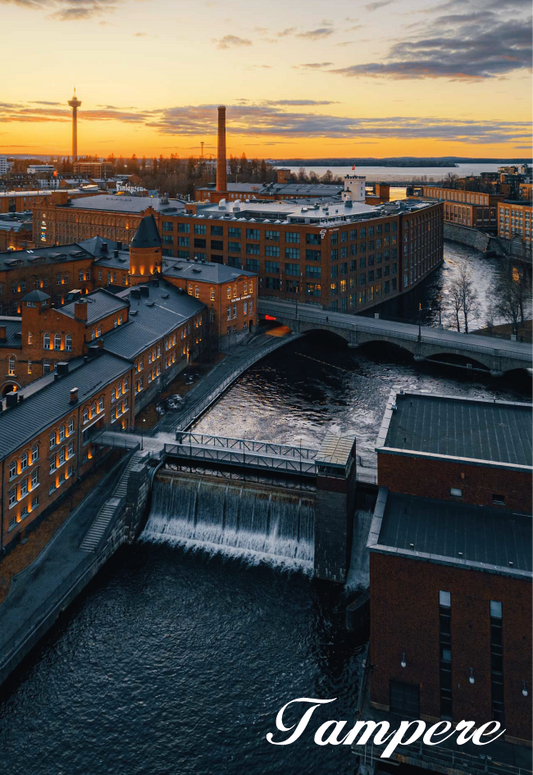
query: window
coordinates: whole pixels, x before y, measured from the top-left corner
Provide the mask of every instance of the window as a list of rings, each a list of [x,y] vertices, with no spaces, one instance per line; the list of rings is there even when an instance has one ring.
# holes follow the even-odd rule
[[[16,460],[12,460],[10,464],[9,473],[9,478],[10,480],[16,477],[17,475],[17,464]]]
[[[279,246],[270,245],[266,245],[265,250],[265,255],[271,257],[279,257],[280,253],[280,249]]]
[[[52,349],[51,348],[51,338],[49,334],[45,333],[43,336],[43,349],[48,350]]]
[[[74,419],[72,418],[70,418],[68,422],[68,435],[71,435],[74,431]]]
[[[285,274],[298,277],[300,273],[300,268],[299,264],[295,264],[289,263],[285,265]]]
[[[260,255],[260,246],[258,245],[246,243],[246,253],[249,255]]]
[[[190,231],[190,224],[186,223],[179,223],[178,226],[178,232],[183,233],[189,233]]]
[[[59,334],[55,334],[54,339],[54,350],[60,350],[61,348],[61,335]]]
[[[228,229],[230,239],[231,238],[236,238],[240,239],[241,237],[241,228],[235,227],[229,227],[229,231]]]
[[[279,241],[279,231],[267,230],[266,229],[265,235],[265,239],[269,241]]]
[[[495,618],[500,619],[502,618],[502,603],[497,601],[492,601],[491,599],[490,604],[490,614],[491,618]]]
[[[31,488],[32,490],[38,486],[39,482],[39,470],[37,467],[33,472],[31,478]]]
[[[72,351],[72,336],[68,333],[65,338],[65,350],[68,351]]]
[[[300,233],[298,232],[286,232],[285,237],[285,241],[287,242],[296,243],[300,243]]]
[[[445,607],[450,607],[451,605],[451,593],[447,591],[439,591],[439,605]]]
[[[204,224],[195,224],[194,227],[194,234],[203,235],[207,234],[207,226]]]
[[[13,488],[13,489],[9,491],[9,506],[10,508],[16,504],[17,500],[16,488]]]
[[[55,432],[51,432],[49,438],[50,445],[50,449],[53,449],[56,445],[56,436]]]
[[[279,273],[279,262],[269,261],[265,261],[265,271],[268,273],[272,273],[276,274]]]
[[[321,276],[321,266],[313,266],[307,265],[306,268],[306,276],[309,277],[315,277],[317,278]]]
[[[306,248],[305,256],[306,260],[320,261],[321,259],[321,252],[317,250],[307,249]]]
[[[32,332],[28,332],[27,342],[30,346],[32,343]]]
[[[247,229],[246,232],[246,237],[247,239],[258,240],[260,239],[260,231],[257,229]]]
[[[319,245],[321,244],[321,240],[320,233],[307,233],[306,236],[306,244],[309,245]]]
[[[8,375],[11,376],[15,376],[15,356],[11,355],[8,360]]]
[[[246,268],[248,271],[252,271],[258,273],[259,271],[259,260],[257,259],[253,259],[247,258],[246,261]]]
[[[20,497],[21,499],[25,497],[28,493],[28,479],[26,478],[21,482],[20,491]]]
[[[440,709],[441,717],[451,719],[452,717],[452,651],[451,628],[451,596],[450,592],[441,590],[439,593],[439,651],[440,657],[439,661],[440,693]]]
[[[450,494],[452,497],[461,498],[463,494],[462,489],[458,488],[451,488],[450,490]]]
[[[212,225],[211,228],[211,235],[214,236],[223,236],[223,227],[221,226]]]
[[[285,258],[288,259],[299,259],[300,257],[300,252],[299,248],[285,248]]]
[[[61,425],[59,431],[59,441],[63,441],[65,438],[65,425]]]
[[[503,639],[502,616],[502,602],[490,600],[490,642],[491,664],[491,693],[492,715],[493,719],[504,724],[504,687],[503,664]]]
[[[229,243],[228,241],[228,251],[231,252],[236,252],[240,253],[241,251],[241,243],[239,242],[230,241]]]
[[[28,455],[27,453],[23,453],[20,460],[20,470],[21,472],[25,470],[28,466]]]
[[[505,506],[505,495],[499,494],[493,494],[492,497],[492,501],[493,505]]]
[[[189,247],[190,245],[190,238],[188,237],[184,237],[178,236],[178,245],[184,247]]]

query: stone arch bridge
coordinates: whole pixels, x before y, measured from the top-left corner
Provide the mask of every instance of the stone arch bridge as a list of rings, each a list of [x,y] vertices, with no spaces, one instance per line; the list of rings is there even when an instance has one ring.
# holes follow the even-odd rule
[[[292,331],[302,333],[319,330],[326,331],[341,337],[353,348],[373,342],[385,342],[401,348],[411,353],[416,361],[428,360],[439,363],[490,372],[494,376],[500,376],[511,370],[532,368],[532,350],[530,344],[484,336],[462,333],[440,328],[435,328],[323,310],[317,306],[297,304],[293,302],[264,299],[259,299],[258,309],[262,319],[273,319],[289,327]]]

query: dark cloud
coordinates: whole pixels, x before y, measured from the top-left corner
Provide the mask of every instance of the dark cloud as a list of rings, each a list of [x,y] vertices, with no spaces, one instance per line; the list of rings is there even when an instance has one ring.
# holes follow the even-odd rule
[[[348,77],[384,77],[398,79],[442,78],[471,81],[504,76],[516,70],[529,68],[531,64],[531,19],[511,19],[482,8],[479,0],[462,3],[466,12],[438,16],[429,23],[418,27],[417,35],[395,43],[390,49],[385,61],[364,63],[330,71]],[[521,0],[502,0],[502,4],[519,4],[512,7],[526,7]],[[438,6],[439,11],[454,9],[455,1]]]
[[[307,111],[292,111],[285,109],[292,107],[302,108],[328,104],[327,101],[299,100],[284,100],[277,102],[228,105],[228,121],[232,136],[244,135],[250,138],[284,138],[288,141],[304,137],[339,139],[361,142],[375,142],[386,139],[445,141],[449,143],[484,145],[510,143],[528,143],[530,138],[529,123],[516,121],[451,119],[415,116],[365,117],[338,116]],[[189,136],[214,136],[216,132],[216,104],[194,106],[178,106],[154,110],[122,109],[108,106],[92,110],[80,110],[80,121],[113,121],[153,128],[162,135]],[[33,122],[69,122],[71,118],[69,108],[49,107],[23,103],[16,105],[8,103],[0,106],[0,122]]]
[[[227,35],[220,39],[212,39],[218,49],[225,49],[243,47],[252,45],[252,41],[233,35]]]
[[[328,37],[333,34],[334,30],[328,27],[321,27],[316,29],[296,34],[296,37],[304,39],[314,40],[314,41],[323,39]]]
[[[73,21],[84,20],[115,11],[118,5],[122,0],[0,0],[0,4],[11,4],[31,10],[38,10],[47,12],[47,18],[58,21]]]
[[[287,28],[277,33],[278,37],[285,37],[294,34],[297,30],[297,28],[293,27],[289,28]]]

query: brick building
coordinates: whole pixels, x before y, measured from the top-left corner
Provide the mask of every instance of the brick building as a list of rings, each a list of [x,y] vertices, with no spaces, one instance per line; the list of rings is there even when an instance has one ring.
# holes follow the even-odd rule
[[[408,187],[407,193],[409,199],[439,200],[443,202],[443,215],[445,223],[452,223],[491,232],[496,232],[498,223],[497,213],[498,209],[498,203],[504,199],[504,194],[491,194],[479,192],[433,186]]]
[[[52,508],[58,497],[76,483],[98,459],[100,449],[91,443],[92,435],[108,425],[125,428],[133,425],[136,414],[169,384],[205,346],[206,308],[202,303],[161,280],[151,280],[147,284],[129,287],[115,295],[100,289],[59,309],[49,308],[49,297],[41,291],[34,291],[23,298],[22,357],[13,367],[23,375],[29,364],[22,358],[32,352],[31,370],[41,376],[3,398],[0,416],[0,456],[3,484],[1,506],[0,550],[12,546],[31,524]],[[43,367],[43,362],[56,365],[54,373]]]
[[[379,714],[421,719],[433,723],[439,720],[473,720],[480,724],[494,719],[504,724],[506,742],[531,745],[531,550],[531,405],[399,393],[389,401],[378,442],[378,474],[380,488],[369,538],[371,613],[370,662],[370,706]],[[418,766],[429,768],[420,749]]]
[[[527,248],[531,249],[532,239],[533,215],[533,207],[531,201],[518,201],[506,200],[498,204],[498,237],[502,237],[511,240],[517,237],[525,244]]]
[[[95,185],[94,188],[85,190],[80,188],[68,189],[63,191],[43,190],[39,191],[33,190],[22,190],[4,191],[0,192],[0,213],[20,213],[53,206],[58,205],[65,202],[69,199],[73,200],[92,196],[99,193]]]
[[[32,215],[29,213],[5,213],[0,215],[0,252],[11,250],[20,250],[33,247]]]
[[[332,204],[304,206],[295,202],[221,202],[217,205],[186,205],[186,213],[174,215],[161,214],[162,256],[212,261],[259,274],[259,295],[317,304],[327,309],[343,311],[359,311],[394,297],[414,287],[440,265],[443,256],[442,205],[416,202],[391,203],[376,207],[357,202],[348,201]]]
[[[111,176],[113,173],[113,165],[109,162],[96,162],[92,161],[78,160],[73,165],[73,171],[74,175],[86,176],[91,178],[95,177],[100,178],[105,178]]]
[[[138,294],[131,295],[128,289],[142,285],[141,293],[146,294],[153,281],[160,281],[167,299],[180,300],[179,309],[189,304],[182,294],[192,297],[193,304],[207,310],[199,332],[189,332],[195,342],[180,342],[186,345],[186,358],[197,351],[197,345],[217,347],[226,343],[226,336],[231,335],[231,345],[255,329],[257,322],[257,278],[252,273],[217,264],[168,260],[162,265],[161,242],[154,215],[144,216],[128,251],[119,244],[97,237],[79,244],[11,253],[4,259],[0,255],[0,268],[5,265],[4,306],[17,314],[0,316],[0,396],[15,391],[53,371],[59,363],[87,355],[91,344],[104,339],[114,329],[130,323],[129,308]],[[170,334],[165,328],[166,322],[158,312],[161,337]],[[136,314],[135,323],[141,319],[144,306]],[[155,315],[154,304],[150,304],[151,314]],[[176,322],[175,313],[169,320]],[[135,343],[142,345],[142,337]],[[181,362],[183,352],[176,360]]]
[[[61,245],[93,238],[98,235],[102,238],[129,244],[144,215],[154,214],[158,227],[162,211],[170,216],[184,210],[184,203],[177,200],[170,200],[166,197],[153,197],[129,196],[118,194],[103,194],[98,190],[96,195],[82,202],[66,195],[60,203],[48,200],[33,207],[34,241],[36,245]]]

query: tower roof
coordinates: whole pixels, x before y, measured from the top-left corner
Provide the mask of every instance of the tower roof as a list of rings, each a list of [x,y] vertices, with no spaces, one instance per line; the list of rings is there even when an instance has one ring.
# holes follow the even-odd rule
[[[161,247],[161,240],[155,219],[153,215],[143,217],[138,227],[134,237],[131,243],[131,247],[136,248],[154,248]]]
[[[22,299],[22,301],[27,302],[42,302],[47,300],[51,298],[48,294],[40,290],[36,289],[25,295]]]

